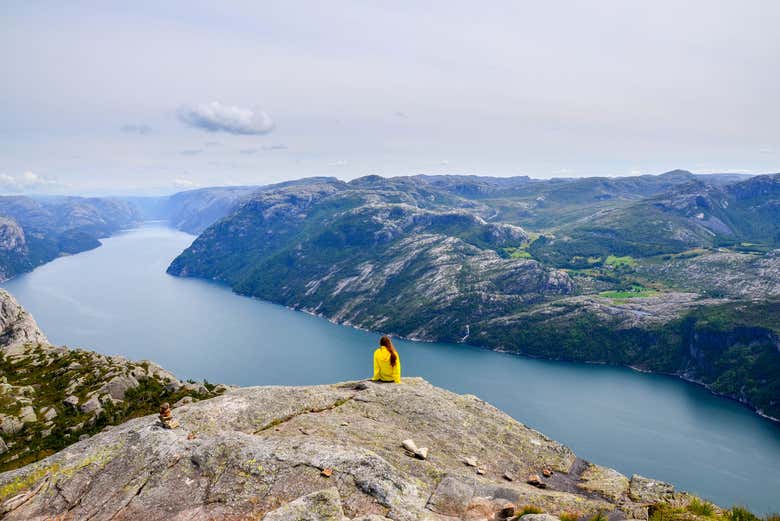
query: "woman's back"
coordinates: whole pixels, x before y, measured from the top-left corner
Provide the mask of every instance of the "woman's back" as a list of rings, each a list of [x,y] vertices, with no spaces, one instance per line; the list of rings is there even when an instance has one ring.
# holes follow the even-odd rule
[[[380,347],[374,351],[374,374],[372,380],[390,382],[400,383],[401,375],[401,365],[400,358],[392,343],[389,338],[385,336],[380,341]]]

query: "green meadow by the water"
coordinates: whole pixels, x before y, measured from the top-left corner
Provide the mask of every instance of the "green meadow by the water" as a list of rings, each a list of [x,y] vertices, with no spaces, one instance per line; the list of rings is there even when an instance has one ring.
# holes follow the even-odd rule
[[[57,260],[4,284],[33,315],[52,342],[138,359],[152,359],[182,377],[244,385],[328,383],[371,376],[371,355],[379,334],[335,325],[323,319],[231,293],[229,289],[204,281],[177,278],[164,274],[168,263],[193,240],[192,236],[153,224],[108,239],[96,250]],[[702,388],[667,376],[638,373],[625,368],[534,360],[460,345],[397,341],[405,374],[425,377],[434,384],[461,393],[472,393],[495,405],[522,422],[571,447],[581,457],[629,474],[636,473],[673,482],[679,488],[689,490],[724,505],[744,504],[758,512],[780,511],[780,427],[733,401],[715,397]]]

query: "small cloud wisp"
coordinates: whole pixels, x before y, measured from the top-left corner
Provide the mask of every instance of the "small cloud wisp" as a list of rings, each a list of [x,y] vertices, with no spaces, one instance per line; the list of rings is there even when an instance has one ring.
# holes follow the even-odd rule
[[[182,107],[177,114],[180,121],[189,126],[212,132],[224,132],[237,135],[259,135],[271,132],[274,127],[274,122],[266,112],[256,108],[249,109],[236,106],[227,106],[215,101],[213,102],[192,106]]]

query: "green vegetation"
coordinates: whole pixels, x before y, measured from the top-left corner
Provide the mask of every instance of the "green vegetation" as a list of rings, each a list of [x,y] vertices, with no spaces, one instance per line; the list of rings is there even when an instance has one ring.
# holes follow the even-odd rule
[[[543,513],[542,509],[536,506],[532,505],[524,505],[521,509],[517,510],[515,515],[518,519],[524,515],[529,514],[538,514]]]
[[[74,393],[83,404],[89,393],[97,389],[110,378],[110,373],[118,369],[94,353],[80,350],[72,350],[65,352],[53,352],[40,347],[32,347],[28,356],[11,358],[0,356],[0,374],[12,387],[32,386],[33,393],[30,397],[38,414],[38,421],[25,424],[16,435],[3,435],[3,439],[9,446],[9,450],[0,456],[0,471],[11,470],[39,460],[56,452],[77,441],[81,435],[93,435],[108,425],[115,425],[131,419],[156,412],[163,401],[174,403],[185,396],[201,399],[210,396],[182,388],[176,391],[169,390],[157,377],[139,378],[139,386],[127,390],[123,401],[101,401],[102,412],[96,416],[62,404],[67,390],[74,380],[81,380]],[[18,414],[21,407],[20,402],[2,393],[0,403],[0,414]],[[39,412],[51,407],[57,415],[47,423]]]
[[[689,504],[687,508],[689,512],[696,514],[696,515],[710,517],[715,513],[715,509],[713,505],[706,501],[700,499],[696,497],[694,497]]]
[[[638,264],[636,260],[630,256],[626,256],[618,257],[614,255],[609,255],[604,263],[606,266],[610,266],[615,268],[626,267],[633,268]]]
[[[558,518],[562,521],[578,521],[582,516],[582,514],[578,512],[563,512],[558,515]]]
[[[506,247],[502,248],[502,252],[507,255],[511,258],[516,258],[529,259],[533,257],[527,250],[520,247]]]
[[[723,510],[706,501],[693,497],[687,505],[658,504],[651,507],[650,521],[777,521],[779,515],[775,513],[763,517],[758,516],[743,506],[733,506],[732,508]]]
[[[598,511],[598,512],[594,514],[588,518],[588,521],[608,521],[608,516],[602,511]]]
[[[624,290],[612,290],[599,293],[599,296],[612,299],[620,300],[649,297],[659,294],[658,290],[649,289],[642,286],[635,285],[628,289]]]

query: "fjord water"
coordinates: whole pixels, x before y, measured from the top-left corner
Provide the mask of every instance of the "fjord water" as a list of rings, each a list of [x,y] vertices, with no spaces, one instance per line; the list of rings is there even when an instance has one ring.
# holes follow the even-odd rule
[[[59,259],[3,284],[33,315],[52,342],[137,359],[152,359],[181,377],[244,385],[299,385],[325,383],[369,377],[378,335],[328,323],[323,319],[231,293],[228,288],[208,282],[167,276],[164,269],[194,238],[156,223],[106,239],[99,249]],[[758,512],[780,511],[780,426],[763,419],[731,400],[715,397],[702,388],[670,377],[637,373],[625,368],[535,360],[458,345],[397,341],[405,376],[423,376],[434,384],[456,392],[474,394],[507,412],[518,420],[571,447],[580,456],[630,475],[636,473],[664,480],[725,505],[744,504]]]

